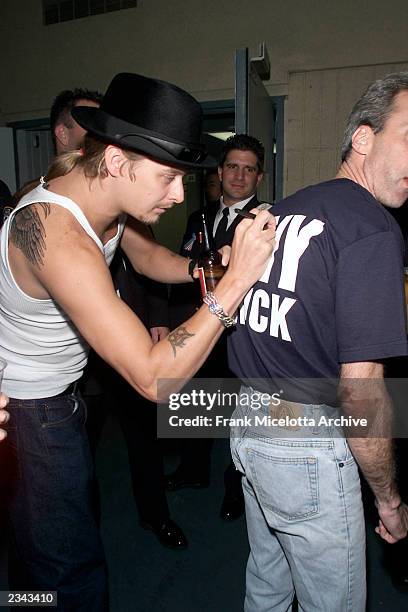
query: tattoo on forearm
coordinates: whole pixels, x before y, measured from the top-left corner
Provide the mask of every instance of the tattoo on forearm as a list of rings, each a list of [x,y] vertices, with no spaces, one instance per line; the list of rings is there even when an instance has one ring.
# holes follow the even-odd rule
[[[176,348],[183,348],[185,345],[185,341],[189,338],[194,336],[196,334],[189,333],[185,327],[179,327],[168,335],[167,339],[170,343],[173,349],[174,357],[176,357]]]
[[[43,258],[46,247],[45,237],[46,233],[45,228],[37,206],[41,207],[45,220],[50,213],[50,204],[41,202],[35,205],[30,205],[17,212],[10,229],[10,240],[17,248],[21,250],[27,259],[34,265],[38,267],[43,266]]]

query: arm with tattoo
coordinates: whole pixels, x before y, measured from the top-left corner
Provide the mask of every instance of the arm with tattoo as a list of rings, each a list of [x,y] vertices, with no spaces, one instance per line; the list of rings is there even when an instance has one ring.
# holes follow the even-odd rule
[[[45,239],[46,233],[42,217],[40,210],[43,214],[45,220],[50,213],[51,209],[50,204],[46,203],[33,204],[23,208],[15,214],[10,230],[10,239],[17,249],[21,250],[30,263],[40,268],[43,264],[44,251],[46,250],[46,244]]]
[[[176,356],[176,348],[183,348],[187,339],[192,337],[196,334],[189,333],[185,326],[181,326],[176,329],[170,333],[167,337],[168,342],[171,344],[173,351],[175,358]]]

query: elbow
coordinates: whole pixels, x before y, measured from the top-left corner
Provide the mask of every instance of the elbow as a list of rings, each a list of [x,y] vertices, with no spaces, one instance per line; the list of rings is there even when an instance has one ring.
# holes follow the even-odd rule
[[[137,382],[134,380],[129,381],[132,387],[142,396],[148,400],[154,403],[158,402],[158,388],[157,381],[140,381],[140,378]]]
[[[139,385],[135,388],[141,395],[150,401],[157,404],[168,404],[170,395],[180,390],[186,382],[184,379],[153,379],[150,384]]]
[[[156,359],[147,363],[142,373],[139,368],[132,373],[128,372],[129,376],[127,380],[138,393],[153,403],[167,403],[170,394],[179,390],[186,383],[185,379],[177,378],[172,375],[167,368],[163,368],[159,361]]]
[[[153,386],[155,387],[151,387],[143,389],[142,395],[151,402],[156,403],[159,401],[158,396],[159,398],[157,391],[157,385]]]
[[[134,389],[142,396],[153,403],[158,403],[161,401],[166,401],[168,397],[168,392],[166,396],[167,382],[169,381],[159,379],[154,376],[148,376],[144,375],[142,380],[139,375],[136,380],[132,378],[129,382]]]

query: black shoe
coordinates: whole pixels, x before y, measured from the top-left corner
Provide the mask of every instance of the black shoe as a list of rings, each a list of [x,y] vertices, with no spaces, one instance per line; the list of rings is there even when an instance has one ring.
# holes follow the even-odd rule
[[[164,476],[165,482],[165,487],[167,491],[176,491],[184,488],[201,489],[209,487],[209,478],[200,476],[189,475],[185,474],[182,470],[176,469],[175,471],[169,474]]]
[[[237,519],[243,515],[245,510],[245,506],[243,496],[233,497],[225,495],[221,507],[220,514],[220,518],[226,521],[233,521]]]
[[[167,548],[176,549],[184,549],[188,547],[188,542],[181,528],[171,519],[166,519],[165,521],[157,523],[151,523],[144,521],[140,521],[140,526],[145,529],[154,532],[160,543]]]

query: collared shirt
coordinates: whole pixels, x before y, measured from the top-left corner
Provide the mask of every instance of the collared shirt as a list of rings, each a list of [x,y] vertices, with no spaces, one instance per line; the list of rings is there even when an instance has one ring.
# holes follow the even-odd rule
[[[238,214],[233,210],[236,208],[243,209],[248,202],[253,198],[255,194],[252,194],[250,197],[237,203],[232,204],[229,208],[228,222],[227,229],[235,219]],[[213,228],[213,237],[215,235],[218,225],[222,218],[223,214],[223,210],[228,207],[224,203],[222,195],[220,201],[220,206],[215,217]]]

